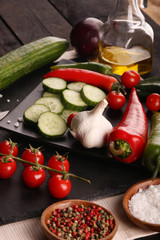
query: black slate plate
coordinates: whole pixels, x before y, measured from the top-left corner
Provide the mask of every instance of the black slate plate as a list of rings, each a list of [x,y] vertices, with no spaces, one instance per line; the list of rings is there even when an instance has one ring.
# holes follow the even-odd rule
[[[104,156],[105,150],[106,149],[95,149],[89,150],[82,148],[80,144],[71,136],[68,130],[67,131],[64,136],[53,140],[50,140],[44,137],[35,129],[30,128],[30,127],[25,125],[23,122],[19,122],[19,127],[15,127],[14,125],[18,122],[18,117],[23,118],[23,113],[25,109],[34,103],[37,99],[41,97],[43,92],[42,86],[41,82],[20,104],[3,119],[0,123],[0,128],[4,130],[6,130],[28,137],[30,137],[37,141],[44,142],[45,142],[52,145],[61,147],[67,149],[76,151],[85,152],[85,154],[96,154],[99,156]],[[7,122],[11,120],[10,124]]]
[[[50,140],[44,137],[35,129],[30,128],[23,123],[24,122],[19,123],[19,127],[14,127],[15,123],[17,123],[19,117],[23,118],[23,114],[25,110],[26,109],[34,103],[37,99],[41,97],[43,92],[42,83],[40,82],[37,87],[34,88],[29,95],[25,97],[23,101],[12,110],[4,119],[0,121],[0,129],[6,130],[23,136],[32,138],[36,141],[40,142],[44,142],[50,144],[50,145],[60,147],[64,149],[68,149],[68,150],[82,153],[86,155],[86,154],[90,156],[96,156],[102,158],[106,158],[106,155],[108,158],[108,152],[107,154],[106,148],[96,149],[89,149],[89,150],[82,147],[80,143],[71,136],[68,130],[67,131],[63,137],[60,137],[56,139]],[[125,105],[122,109],[118,110],[113,110],[108,107],[104,110],[104,115],[112,124],[114,126],[118,125],[122,117],[126,107],[127,104],[127,100]],[[58,64],[72,63],[75,61],[73,60],[69,60],[63,59]],[[41,79],[43,78],[43,74],[40,76],[39,72],[36,77],[37,78]],[[116,76],[120,81],[120,76],[116,74]],[[29,75],[31,79],[34,72]],[[7,121],[11,121],[10,125]],[[145,103],[144,105],[143,103],[144,107],[145,109]],[[129,93],[126,95],[129,96]],[[149,130],[150,128],[150,124],[149,125]],[[150,119],[149,122],[150,123]]]
[[[60,137],[56,139],[50,140],[44,137],[35,129],[30,128],[30,127],[25,125],[23,122],[19,122],[19,127],[15,127],[15,123],[17,123],[19,117],[23,119],[23,114],[25,110],[26,109],[34,103],[37,99],[41,97],[43,92],[42,83],[40,83],[20,104],[15,107],[15,109],[10,112],[4,119],[0,121],[0,129],[1,129],[13,132],[17,134],[23,135],[23,136],[32,138],[37,141],[41,142],[45,142],[54,146],[56,146],[73,151],[79,152],[84,154],[97,156],[102,158],[106,158],[106,148],[96,149],[89,149],[89,150],[82,147],[80,143],[72,137],[68,129],[67,131],[63,137]],[[111,110],[108,106],[104,112],[104,116],[111,122],[113,126],[117,125],[122,117],[125,109],[126,105],[125,105],[122,110]],[[66,60],[65,60],[65,62],[71,62]],[[10,121],[10,123],[7,122]]]

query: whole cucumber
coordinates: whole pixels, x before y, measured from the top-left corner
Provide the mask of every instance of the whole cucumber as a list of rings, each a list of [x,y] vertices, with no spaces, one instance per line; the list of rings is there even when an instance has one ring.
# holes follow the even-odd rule
[[[47,36],[49,37],[42,38],[38,40],[31,42],[16,49],[8,53],[1,57],[0,58],[0,91],[6,88],[23,76],[49,63],[56,60],[65,52],[69,45],[68,41],[64,39],[51,36]]]

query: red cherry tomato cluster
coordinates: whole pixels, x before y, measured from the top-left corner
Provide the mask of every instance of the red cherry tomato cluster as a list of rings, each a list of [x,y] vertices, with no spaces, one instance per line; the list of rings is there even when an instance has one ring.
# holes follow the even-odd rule
[[[11,157],[7,157],[10,153],[11,155],[16,157],[18,154],[18,149],[17,144],[13,142],[10,140],[6,140],[0,143],[0,153],[5,154],[6,154],[6,156],[0,156],[0,177],[1,179],[5,179],[9,178],[15,173],[17,165],[16,164],[15,160]]]
[[[41,186],[44,182],[46,178],[46,173],[44,169],[44,158],[43,154],[39,148],[36,149],[31,146],[22,153],[22,157],[21,159],[24,169],[22,174],[22,178],[26,186],[30,188],[36,188]],[[71,182],[67,177],[66,180],[59,171],[69,172],[69,163],[68,158],[57,153],[49,159],[47,166],[49,168],[48,172],[51,177],[48,183],[48,189],[51,195],[56,198],[64,198],[70,193],[71,189]],[[9,178],[15,173],[16,169],[16,161],[12,158],[17,157],[18,153],[18,148],[16,144],[11,141],[7,141],[0,142],[0,153],[3,153],[0,156],[0,178],[5,179]],[[50,169],[58,170],[56,172],[50,170]]]
[[[109,107],[115,110],[121,109],[125,104],[126,100],[125,96],[120,91],[120,89],[111,91],[108,94],[106,99],[107,99]],[[141,76],[140,78],[140,74],[133,70],[129,70],[125,72],[124,72],[121,77],[121,85],[128,89],[132,89],[134,87],[139,84]],[[153,93],[149,95],[146,100],[146,107],[151,111],[159,111],[160,109],[160,95],[157,93]],[[69,122],[71,121],[69,118]]]
[[[121,92],[120,93],[120,89],[118,89],[116,90],[110,91],[107,96],[107,98],[108,104],[110,108],[116,110],[120,109],[125,105],[126,101],[126,99],[125,95]],[[128,89],[130,89],[139,84],[140,80],[140,76],[136,71],[132,70],[127,70],[129,71],[124,72],[121,77],[121,84]]]

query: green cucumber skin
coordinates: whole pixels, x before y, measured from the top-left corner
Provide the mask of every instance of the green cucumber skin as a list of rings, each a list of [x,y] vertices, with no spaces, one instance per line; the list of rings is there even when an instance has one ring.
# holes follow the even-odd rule
[[[6,88],[23,76],[51,62],[56,60],[65,52],[69,45],[68,41],[64,39],[48,36],[49,37],[42,38],[22,46],[6,54],[0,58],[0,91]]]
[[[140,91],[137,91],[137,92],[140,97],[146,97],[150,94],[152,93],[156,93],[160,94],[160,77],[154,77],[152,78],[148,78],[142,81],[137,85],[136,84],[135,88]]]
[[[81,62],[79,63],[73,63],[69,64],[57,65],[51,67],[52,70],[63,68],[77,68],[90,70],[94,71],[107,75],[113,75],[112,69],[109,65],[105,65],[101,63],[91,62]]]
[[[44,91],[45,91],[52,94],[59,95],[63,92],[64,89],[65,91],[65,88],[60,90],[59,89],[55,90],[57,89],[52,89],[46,85],[42,83]]]

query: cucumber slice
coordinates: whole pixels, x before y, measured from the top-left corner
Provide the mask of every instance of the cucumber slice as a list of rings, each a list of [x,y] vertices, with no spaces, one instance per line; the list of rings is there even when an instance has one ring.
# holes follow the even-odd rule
[[[81,92],[81,96],[84,102],[90,106],[94,106],[100,102],[102,100],[106,98],[106,95],[104,91],[97,87],[90,85],[88,85],[88,84],[84,86]]]
[[[63,136],[67,129],[67,125],[65,121],[62,117],[55,113],[51,112],[45,112],[41,114],[38,119],[38,128],[41,134],[49,138]]]
[[[86,109],[87,108],[87,104],[82,100],[80,93],[72,90],[67,89],[62,92],[62,101],[65,107],[65,108],[77,111],[81,111]]]
[[[36,104],[32,105],[25,110],[24,112],[23,119],[24,117],[24,122],[25,122],[32,125],[36,124],[41,113],[45,112],[50,111],[49,107],[45,105],[41,104]]]
[[[68,84],[67,83],[67,88],[71,90],[73,90],[79,92],[83,89],[82,88],[87,84],[83,82],[73,82]]]
[[[61,114],[64,108],[64,106],[59,98],[55,97],[43,97],[39,98],[38,100],[36,100],[34,104],[43,104],[49,107],[50,111],[53,112],[58,113],[56,114]]]
[[[42,97],[55,97],[60,98],[61,96],[61,94],[56,94],[45,91],[44,91],[42,95]]]
[[[51,93],[57,93],[55,94],[61,93],[65,88],[66,90],[67,83],[66,81],[60,78],[52,77],[50,78],[43,79],[42,84],[42,85],[44,89],[45,90]]]
[[[68,116],[72,113],[77,113],[77,111],[72,110],[68,109],[64,109],[61,115],[60,115],[67,123],[67,120]]]

